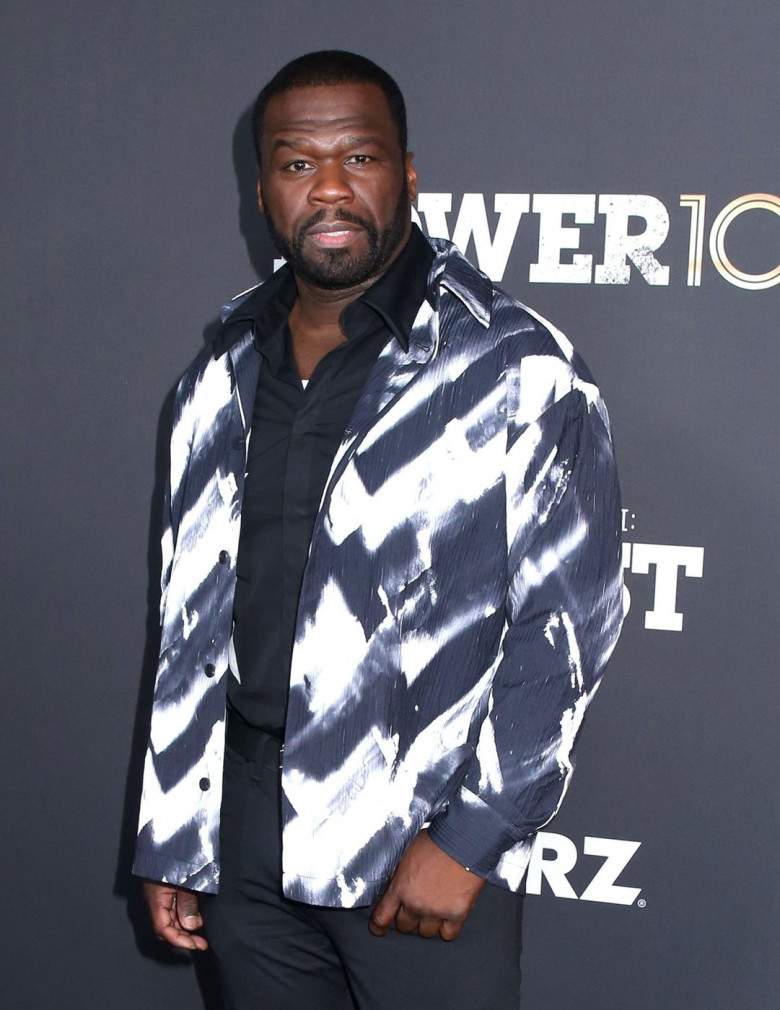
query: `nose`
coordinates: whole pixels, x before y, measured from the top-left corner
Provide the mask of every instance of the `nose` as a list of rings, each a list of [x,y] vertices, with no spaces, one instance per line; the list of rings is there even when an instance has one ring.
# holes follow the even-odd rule
[[[339,162],[323,162],[318,167],[312,181],[312,185],[309,191],[309,202],[315,204],[332,204],[352,201],[353,194],[345,166]]]

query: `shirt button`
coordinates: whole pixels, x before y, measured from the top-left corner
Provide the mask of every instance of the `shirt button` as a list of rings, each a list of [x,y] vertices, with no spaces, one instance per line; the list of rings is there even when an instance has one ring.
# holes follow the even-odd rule
[[[211,663],[207,663],[204,668],[205,675],[210,678],[214,676],[216,671],[215,670],[215,666]]]
[[[218,559],[221,564],[226,565],[230,562],[230,556],[228,552],[222,549],[219,554]]]
[[[209,778],[205,777],[199,781],[199,786],[202,791],[207,791],[210,787],[210,782]]]

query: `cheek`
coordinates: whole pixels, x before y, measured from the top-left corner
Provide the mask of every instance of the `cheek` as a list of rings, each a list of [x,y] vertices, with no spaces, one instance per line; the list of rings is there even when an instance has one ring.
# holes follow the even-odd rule
[[[281,221],[290,222],[302,213],[305,213],[306,201],[306,194],[301,184],[293,182],[280,183],[276,181],[270,181],[263,184],[263,195],[266,208],[272,215],[275,221]]]
[[[395,215],[400,196],[401,189],[397,184],[392,186],[370,187],[363,195],[364,203],[378,221],[388,222]]]

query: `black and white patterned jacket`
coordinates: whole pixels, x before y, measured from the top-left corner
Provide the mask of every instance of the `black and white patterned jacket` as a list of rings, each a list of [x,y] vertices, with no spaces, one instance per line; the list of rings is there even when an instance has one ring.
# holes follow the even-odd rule
[[[494,882],[517,890],[527,864],[533,834],[555,815],[569,782],[575,738],[619,633],[622,616],[619,502],[607,412],[589,372],[564,336],[496,288],[449,243],[432,239],[436,255],[407,351],[391,339],[372,370],[334,460],[315,526],[300,599],[283,758],[283,869],[285,894],[300,901],[337,906],[368,904],[377,897],[408,844],[426,822],[435,841],[459,862]],[[247,441],[260,362],[250,329],[240,331],[226,354],[201,353],[179,383],[171,442],[170,492],[163,541],[162,642],[146,765],[135,873],[204,891],[219,889],[219,826],[229,651]],[[238,297],[222,314],[228,324],[245,296]]]

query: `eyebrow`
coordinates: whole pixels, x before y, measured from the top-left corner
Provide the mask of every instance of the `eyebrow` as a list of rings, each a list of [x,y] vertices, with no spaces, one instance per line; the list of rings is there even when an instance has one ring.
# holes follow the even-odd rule
[[[379,137],[372,135],[343,134],[339,137],[339,141],[349,147],[370,146],[370,145],[381,146],[385,146],[385,142]],[[286,148],[305,147],[312,140],[311,136],[304,135],[277,139],[274,143],[272,147],[273,152],[282,148]]]

